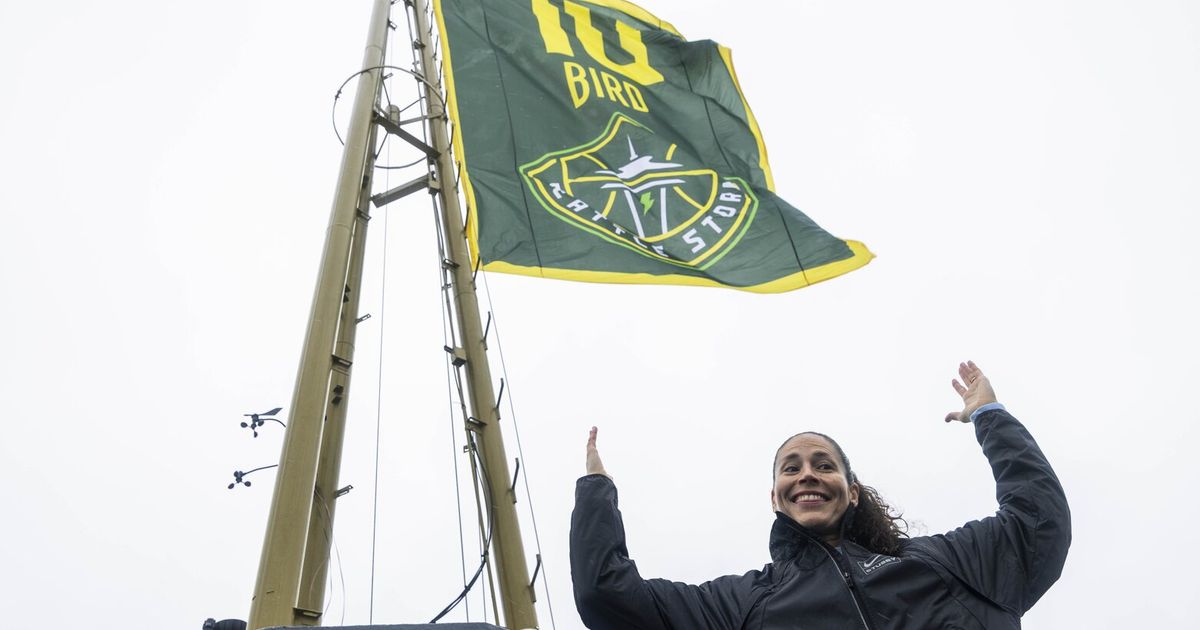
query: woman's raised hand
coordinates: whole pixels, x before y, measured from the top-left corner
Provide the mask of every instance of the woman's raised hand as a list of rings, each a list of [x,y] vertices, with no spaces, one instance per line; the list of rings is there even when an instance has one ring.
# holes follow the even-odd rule
[[[593,426],[590,431],[587,443],[586,460],[587,475],[596,474],[601,474],[612,478],[605,470],[596,446],[597,428]]]
[[[980,407],[986,404],[997,402],[997,397],[988,379],[973,361],[959,364],[958,372],[962,382],[957,379],[952,379],[952,385],[955,390],[963,399],[964,407],[962,411],[950,412],[945,417],[946,422],[956,421],[965,422],[970,422],[971,414]]]

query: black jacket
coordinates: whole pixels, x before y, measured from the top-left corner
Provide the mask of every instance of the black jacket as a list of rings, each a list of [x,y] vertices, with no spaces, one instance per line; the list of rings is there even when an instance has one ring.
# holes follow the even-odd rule
[[[980,413],[975,422],[976,435],[993,470],[1000,508],[996,514],[942,535],[905,539],[899,557],[882,556],[846,540],[835,550],[789,518],[779,513],[770,535],[771,564],[740,576],[724,576],[698,586],[658,579],[643,580],[627,552],[615,485],[604,475],[590,475],[578,480],[571,532],[571,564],[576,603],[583,622],[594,630],[674,629],[679,630],[730,629],[770,630],[804,628],[1020,628],[1020,618],[1060,576],[1070,542],[1070,515],[1061,485],[1035,441],[1018,421],[1002,409]]]

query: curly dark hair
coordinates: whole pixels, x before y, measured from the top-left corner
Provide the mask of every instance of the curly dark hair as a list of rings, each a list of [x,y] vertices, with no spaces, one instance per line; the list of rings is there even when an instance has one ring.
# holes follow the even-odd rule
[[[901,539],[908,537],[908,522],[888,504],[882,498],[875,489],[862,483],[852,469],[849,459],[838,442],[826,435],[815,431],[806,431],[789,437],[777,450],[772,467],[773,479],[776,473],[774,464],[785,445],[798,435],[814,435],[825,439],[833,446],[842,462],[848,484],[857,484],[859,488],[859,500],[857,506],[851,506],[843,517],[842,528],[843,537],[876,553],[894,556],[899,554],[901,546]]]

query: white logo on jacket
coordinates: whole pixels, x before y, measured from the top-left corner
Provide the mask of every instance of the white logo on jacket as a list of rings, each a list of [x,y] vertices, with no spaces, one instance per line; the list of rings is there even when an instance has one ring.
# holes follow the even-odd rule
[[[881,568],[890,564],[901,561],[901,558],[881,555],[877,554],[866,561],[857,561],[864,574],[868,575]]]

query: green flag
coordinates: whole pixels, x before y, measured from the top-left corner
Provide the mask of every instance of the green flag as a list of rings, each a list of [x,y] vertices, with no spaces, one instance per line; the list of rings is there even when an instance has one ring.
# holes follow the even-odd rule
[[[837,276],[866,264],[873,256],[861,243],[835,238],[776,195],[761,133],[737,83],[729,50],[709,41],[688,42],[669,24],[624,0],[435,0],[455,149],[469,209],[468,235],[477,264],[488,270],[580,281],[725,286],[759,292],[784,292]]]

